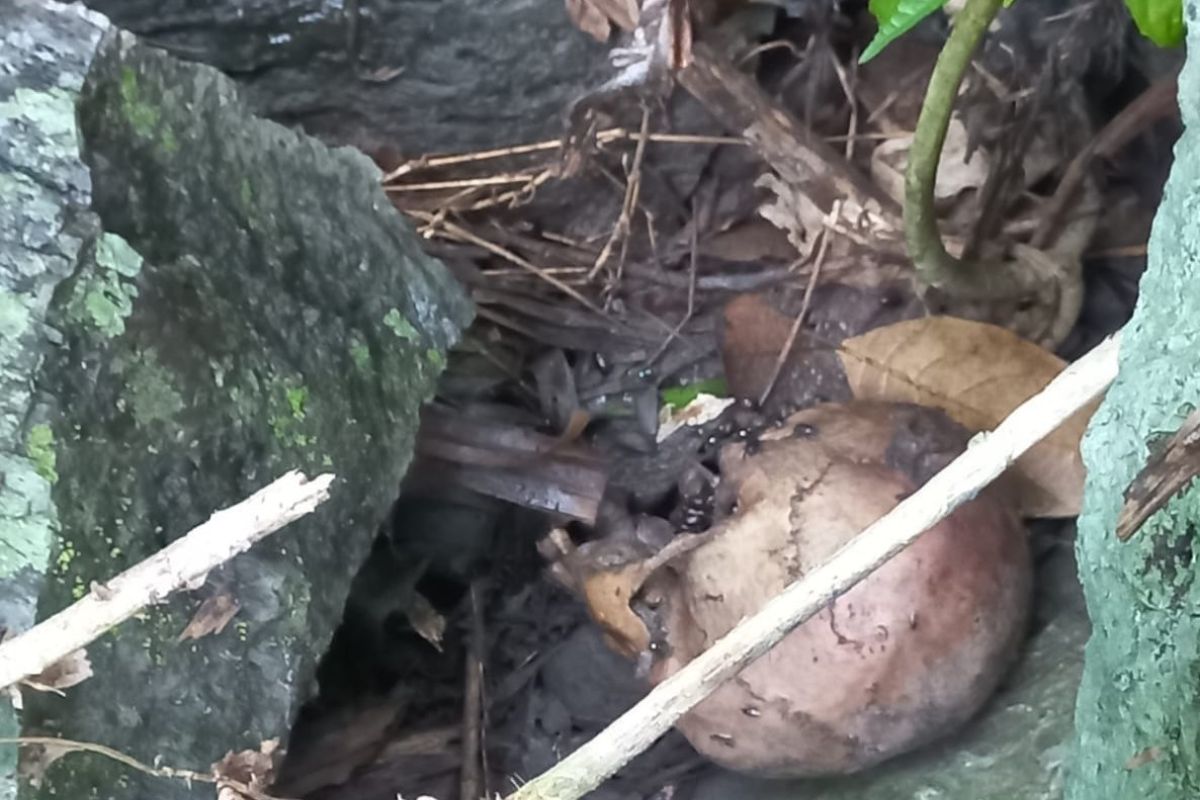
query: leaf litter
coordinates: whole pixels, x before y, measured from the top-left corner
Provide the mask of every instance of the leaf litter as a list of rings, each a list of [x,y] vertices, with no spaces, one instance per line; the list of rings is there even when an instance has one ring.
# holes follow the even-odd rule
[[[387,195],[473,295],[479,317],[450,360],[417,442],[416,459],[372,560],[381,579],[357,578],[370,603],[348,618],[323,666],[322,692],[297,723],[276,787],[319,798],[454,797],[468,777],[493,795],[533,776],[594,735],[642,693],[637,653],[623,661],[603,639],[648,646],[657,636],[647,576],[723,510],[717,454],[723,442],[755,439],[798,409],[859,398],[908,402],[939,408],[969,430],[986,430],[1130,314],[1146,231],[1092,253],[1100,208],[1152,209],[1157,196],[1134,178],[1159,186],[1170,154],[1145,143],[1168,140],[1179,125],[1151,109],[1126,113],[1120,137],[1108,127],[1158,75],[1135,82],[1122,98],[1090,95],[1084,79],[1128,63],[1107,47],[1113,24],[1093,2],[1057,17],[1036,4],[1015,4],[981,55],[957,108],[939,176],[940,226],[951,248],[1020,259],[1057,275],[1054,292],[999,303],[949,296],[919,285],[905,256],[901,233],[902,179],[915,113],[941,39],[939,3],[890,2],[904,14],[878,36],[893,43],[876,56],[865,20],[782,2],[751,2],[737,8],[676,0],[563,0],[579,34],[610,43],[621,60],[640,47],[652,66],[642,86],[607,86],[569,104],[563,136],[471,153],[425,154],[388,168]],[[1077,512],[1083,474],[1077,445],[1088,415],[1082,411],[1015,467],[1021,514],[1066,518]],[[710,768],[674,733],[628,766],[605,787],[614,798],[685,797]],[[464,675],[483,672],[481,708],[463,719]],[[467,588],[486,576],[482,640],[472,624]],[[735,46],[720,50],[711,44],[718,23]],[[1091,161],[1075,154],[1101,150],[1108,181]],[[1068,207],[1054,197],[1061,181],[1073,198]],[[1043,220],[1067,207],[1055,232]]]

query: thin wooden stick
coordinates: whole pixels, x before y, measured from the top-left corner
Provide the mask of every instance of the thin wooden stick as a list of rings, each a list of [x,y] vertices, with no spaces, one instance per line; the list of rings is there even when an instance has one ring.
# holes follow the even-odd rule
[[[215,512],[211,518],[168,546],[100,586],[94,585],[92,591],[70,606],[0,646],[0,687],[7,687],[31,675],[35,675],[75,650],[85,647],[109,629],[135,615],[146,606],[157,603],[176,591],[194,586],[214,568],[251,547],[254,543],[310,512],[327,499],[334,476],[326,473],[311,481],[298,471],[292,471],[233,507]]]
[[[588,275],[588,280],[592,281],[607,262],[615,243],[621,243],[622,250],[613,284],[614,290],[622,272],[634,212],[636,208],[640,192],[641,172],[649,130],[650,108],[646,107],[643,111],[639,137],[635,149],[633,160],[627,178],[624,196],[619,217],[605,245],[602,249]]]
[[[166,766],[150,766],[116,749],[100,744],[53,737],[10,737],[0,738],[0,745],[37,746],[57,749],[65,753],[84,752],[100,755],[149,776],[191,782],[200,782],[227,786],[251,800],[288,800],[283,798],[267,794],[235,779],[197,771]]]
[[[481,755],[483,747],[483,736],[485,728],[483,721],[483,676],[486,654],[485,635],[482,606],[485,583],[477,578],[469,587],[470,615],[469,644],[465,667],[462,733],[462,757],[459,800],[477,800],[488,797],[487,791],[483,788]]]
[[[505,800],[575,800],[593,789],[653,743],[684,714],[804,621],[840,596],[997,477],[1023,453],[1107,388],[1117,373],[1118,335],[1106,340],[1055,378],[1043,391],[1018,407],[992,432],[975,436],[966,452],[842,548],[830,560],[791,585],[663,683],[587,743],[552,768],[508,796]]]
[[[800,330],[808,311],[828,249],[828,245],[833,232],[828,228],[822,228],[820,233],[822,237],[811,274],[803,296],[800,310],[795,318],[784,343],[777,357],[768,380],[759,397],[759,406],[765,405],[775,387],[787,361],[793,350]],[[840,213],[840,199],[831,212],[831,217],[835,220]]]
[[[459,154],[428,155],[416,158],[402,164],[382,177],[381,182],[386,183],[418,170],[455,165],[560,149],[564,143],[561,137],[527,144]],[[596,137],[597,143],[604,144],[623,140],[636,142],[644,138],[652,142],[679,144],[727,144],[743,146],[747,143],[743,137],[716,136],[693,134],[655,133],[642,134],[621,128],[610,128],[597,132]]]
[[[449,189],[474,188],[488,186],[507,185],[517,183],[529,183],[537,174],[500,174],[496,175],[408,184],[396,184],[385,186],[384,191],[390,193],[398,193],[420,191],[441,191]]]
[[[654,364],[680,334],[685,326],[690,322],[694,314],[695,306],[696,278],[698,259],[698,227],[696,223],[696,202],[693,200],[693,222],[691,228],[689,266],[689,278],[686,313],[677,325],[672,328],[658,349],[647,361],[648,366]]]
[[[410,215],[437,227],[462,240],[480,247],[526,270],[567,295],[602,318],[609,319],[608,314],[601,308],[568,284],[551,275],[547,274],[540,268],[513,252],[481,237],[463,227],[444,219],[440,219],[430,213],[412,211]]]
[[[1111,158],[1130,142],[1162,118],[1178,111],[1177,98],[1177,76],[1173,75],[1155,82],[1106,124],[1096,135],[1070,162],[1054,193],[1041,210],[1039,225],[1030,243],[1035,247],[1044,249],[1054,236],[1067,208],[1088,175],[1089,168],[1095,158]]]

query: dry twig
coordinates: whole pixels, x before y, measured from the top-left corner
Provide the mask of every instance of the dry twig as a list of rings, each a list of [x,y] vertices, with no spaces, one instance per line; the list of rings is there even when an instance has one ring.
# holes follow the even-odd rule
[[[530,272],[561,291],[594,313],[607,319],[608,315],[597,305],[570,285],[543,270],[510,250],[487,240],[461,226],[432,214],[421,212],[413,212],[413,216],[426,222],[433,227],[442,229],[459,239],[476,245]]]
[[[695,307],[696,277],[698,258],[698,227],[693,224],[691,232],[691,248],[689,262],[689,269],[687,303],[685,314],[678,324],[671,329],[657,351],[647,360],[647,364],[654,364],[670,345],[680,334],[685,326],[693,318]]]
[[[114,626],[177,591],[194,587],[209,571],[251,547],[254,543],[310,512],[327,499],[334,475],[326,474],[310,480],[298,471],[291,471],[235,506],[215,512],[211,518],[168,546],[93,590],[75,603],[14,638],[0,644],[0,687],[7,687],[28,676],[35,675],[73,651],[83,648]]]
[[[595,279],[600,270],[605,267],[615,244],[619,242],[621,250],[613,286],[619,281],[627,253],[628,240],[631,230],[632,216],[640,195],[641,173],[648,135],[650,112],[648,107],[643,109],[640,133],[632,162],[627,177],[625,192],[618,220],[588,275],[589,282]]]
[[[1098,157],[1109,158],[1157,121],[1176,111],[1177,76],[1172,76],[1154,83],[1106,124],[1087,145],[1071,160],[1054,194],[1041,210],[1039,225],[1031,241],[1032,246],[1043,249],[1053,239],[1068,207],[1086,178],[1092,161]]]
[[[469,648],[465,668],[462,737],[462,759],[459,797],[463,800],[470,800],[490,796],[481,779],[481,758],[484,727],[483,722],[483,678],[485,650],[484,641],[485,635],[482,612],[484,584],[480,579],[471,583],[469,593],[470,617]]]
[[[418,170],[450,166],[541,152],[550,152],[558,150],[563,146],[563,139],[557,138],[537,142],[468,153],[424,156],[409,161],[384,175],[380,181],[388,183]],[[619,141],[639,141],[643,139],[654,142],[678,144],[719,144],[746,145],[745,140],[739,137],[713,136],[694,134],[655,133],[642,134],[622,128],[610,128],[597,132],[596,137],[597,144],[604,145]]]
[[[163,766],[150,766],[116,749],[100,744],[53,737],[25,736],[0,738],[0,743],[22,746],[40,746],[55,749],[62,752],[86,752],[103,756],[149,776],[167,779],[215,784],[219,787],[228,787],[251,800],[288,800],[267,794],[239,781],[212,773],[204,773],[192,770]]]
[[[759,405],[763,407],[772,392],[793,349],[803,322],[806,317],[811,301],[828,249],[831,232],[827,227],[821,230],[821,241],[803,298],[801,308],[794,320],[784,344],[781,349],[772,368],[770,376],[759,398]],[[837,213],[836,208],[834,212],[835,218]]]

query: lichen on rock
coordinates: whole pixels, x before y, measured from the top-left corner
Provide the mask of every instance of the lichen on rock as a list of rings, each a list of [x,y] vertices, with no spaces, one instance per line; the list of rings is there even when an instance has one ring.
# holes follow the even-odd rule
[[[408,464],[420,403],[430,395],[448,349],[470,318],[470,304],[443,267],[420,252],[415,234],[387,202],[374,164],[357,152],[336,149],[250,114],[231,81],[209,67],[180,62],[115,30],[102,39],[79,97],[78,116],[83,159],[91,169],[92,204],[107,233],[79,238],[56,277],[48,318],[61,333],[61,343],[42,353],[36,383],[53,411],[15,440],[28,473],[41,482],[48,517],[56,515],[60,534],[38,613],[50,615],[101,583],[292,468],[340,476],[326,505],[213,573],[200,591],[154,606],[104,636],[88,649],[95,675],[63,696],[30,697],[23,729],[103,743],[145,761],[202,770],[228,752],[284,735],[295,713],[312,692],[315,666],[341,614],[346,592]],[[98,755],[74,754],[55,762],[31,796],[130,798],[208,797],[208,789],[136,775]],[[182,643],[177,638],[203,598],[217,591],[231,592],[241,606],[236,619],[221,633]],[[28,314],[0,294],[0,326],[24,325]],[[20,363],[27,381],[37,364]]]
[[[78,154],[74,99],[103,26],[101,19],[75,6],[0,1],[0,158],[0,325],[0,545],[0,629],[19,631],[32,625],[59,524],[51,492],[57,475],[56,444],[50,422],[52,407],[35,392],[33,377],[56,336],[46,325],[46,314],[56,284],[70,273],[81,244],[95,226],[95,219],[86,210],[90,189],[88,173]],[[0,799],[9,800],[17,795],[17,751],[12,746],[0,747]],[[19,734],[19,721],[10,703],[0,703],[0,737]]]

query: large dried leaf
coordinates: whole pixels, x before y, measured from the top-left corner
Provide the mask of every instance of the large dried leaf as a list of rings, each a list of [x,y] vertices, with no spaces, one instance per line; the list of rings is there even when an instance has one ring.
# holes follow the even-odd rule
[[[1066,366],[1064,360],[998,326],[948,317],[932,317],[893,324],[844,341],[839,352],[851,388],[857,398],[912,402],[939,408],[961,424],[974,431],[991,430],[1020,404],[1040,391]],[[1018,486],[1020,511],[1026,516],[1045,517],[1073,516],[1079,512],[1085,472],[1079,450],[1080,439],[1096,404],[1088,405],[1018,460],[1012,469]]]

